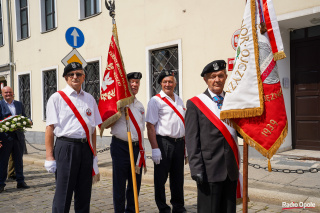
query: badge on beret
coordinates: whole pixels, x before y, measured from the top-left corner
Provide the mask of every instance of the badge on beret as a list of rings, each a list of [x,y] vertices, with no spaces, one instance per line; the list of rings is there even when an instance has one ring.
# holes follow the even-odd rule
[[[89,116],[93,115],[92,114],[92,112],[89,107],[86,111],[86,114]]]
[[[213,63],[213,66],[214,70],[218,70],[219,69],[219,65],[217,63]]]

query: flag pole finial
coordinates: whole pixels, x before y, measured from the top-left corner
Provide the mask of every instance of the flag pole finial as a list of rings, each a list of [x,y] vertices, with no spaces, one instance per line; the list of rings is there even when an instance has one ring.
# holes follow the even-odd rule
[[[108,10],[109,10],[109,14],[112,18],[113,23],[115,22],[115,18],[114,20],[115,14],[115,0],[108,0],[110,1],[105,0],[105,5]]]

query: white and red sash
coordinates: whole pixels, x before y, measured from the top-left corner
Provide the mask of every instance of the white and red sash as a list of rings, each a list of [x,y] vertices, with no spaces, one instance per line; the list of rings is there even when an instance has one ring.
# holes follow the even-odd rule
[[[179,117],[182,121],[185,127],[185,121],[182,115],[181,114],[171,102],[165,97],[161,97],[161,95],[160,94],[156,94],[158,95],[154,95],[158,97],[162,100],[169,106],[170,106]],[[186,164],[188,163],[187,154],[186,147],[185,145],[184,152],[185,162]]]
[[[92,144],[92,129],[89,121],[85,115],[81,115],[81,114],[74,105],[70,99],[64,92],[60,90],[58,92],[68,105],[71,109],[82,126],[84,130],[85,131],[89,146],[94,156],[94,152]],[[92,176],[99,174],[99,170],[98,167],[97,162],[93,160],[93,165]],[[89,126],[91,128],[88,128],[88,124]]]
[[[136,173],[139,174],[140,174],[140,169],[143,164],[144,168],[144,172],[146,173],[146,157],[144,148],[144,144],[142,136],[142,133],[140,128],[130,108],[128,106],[128,110],[129,116],[136,130],[138,135],[139,145],[139,153],[136,164]]]
[[[240,171],[240,155],[237,142],[237,137],[236,130],[227,124],[220,120],[220,111],[217,106],[208,96],[204,94],[201,94],[197,96],[190,99],[207,118],[218,128],[225,138],[230,146],[232,150],[236,160],[238,168]],[[239,171],[239,177],[237,187],[237,199],[242,197],[242,176]]]

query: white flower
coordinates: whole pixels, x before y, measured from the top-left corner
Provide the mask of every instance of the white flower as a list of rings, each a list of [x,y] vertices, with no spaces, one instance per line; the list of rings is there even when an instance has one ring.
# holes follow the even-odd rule
[[[1,127],[5,129],[7,127],[5,125],[1,125],[3,126]]]
[[[0,130],[0,132],[3,132],[4,131],[1,127]]]
[[[27,122],[23,121],[23,125],[26,125],[26,123]]]
[[[20,124],[18,121],[17,126],[21,126],[21,122]]]
[[[9,128],[7,127],[5,127],[6,131],[9,131]]]
[[[21,120],[21,117],[16,118],[19,120]]]
[[[17,118],[13,118],[13,121],[17,122]]]
[[[8,122],[4,123],[8,126],[10,125],[10,122]]]
[[[17,125],[13,124],[12,123],[11,128],[15,128],[16,126]]]
[[[23,116],[21,116],[21,118],[26,118]]]

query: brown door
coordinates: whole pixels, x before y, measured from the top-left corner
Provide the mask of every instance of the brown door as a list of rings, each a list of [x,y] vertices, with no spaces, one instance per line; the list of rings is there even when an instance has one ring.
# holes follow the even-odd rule
[[[296,40],[291,40],[291,61],[292,103],[293,148],[297,149],[320,150],[320,36],[308,36],[308,28],[303,29],[305,34],[304,37]]]

